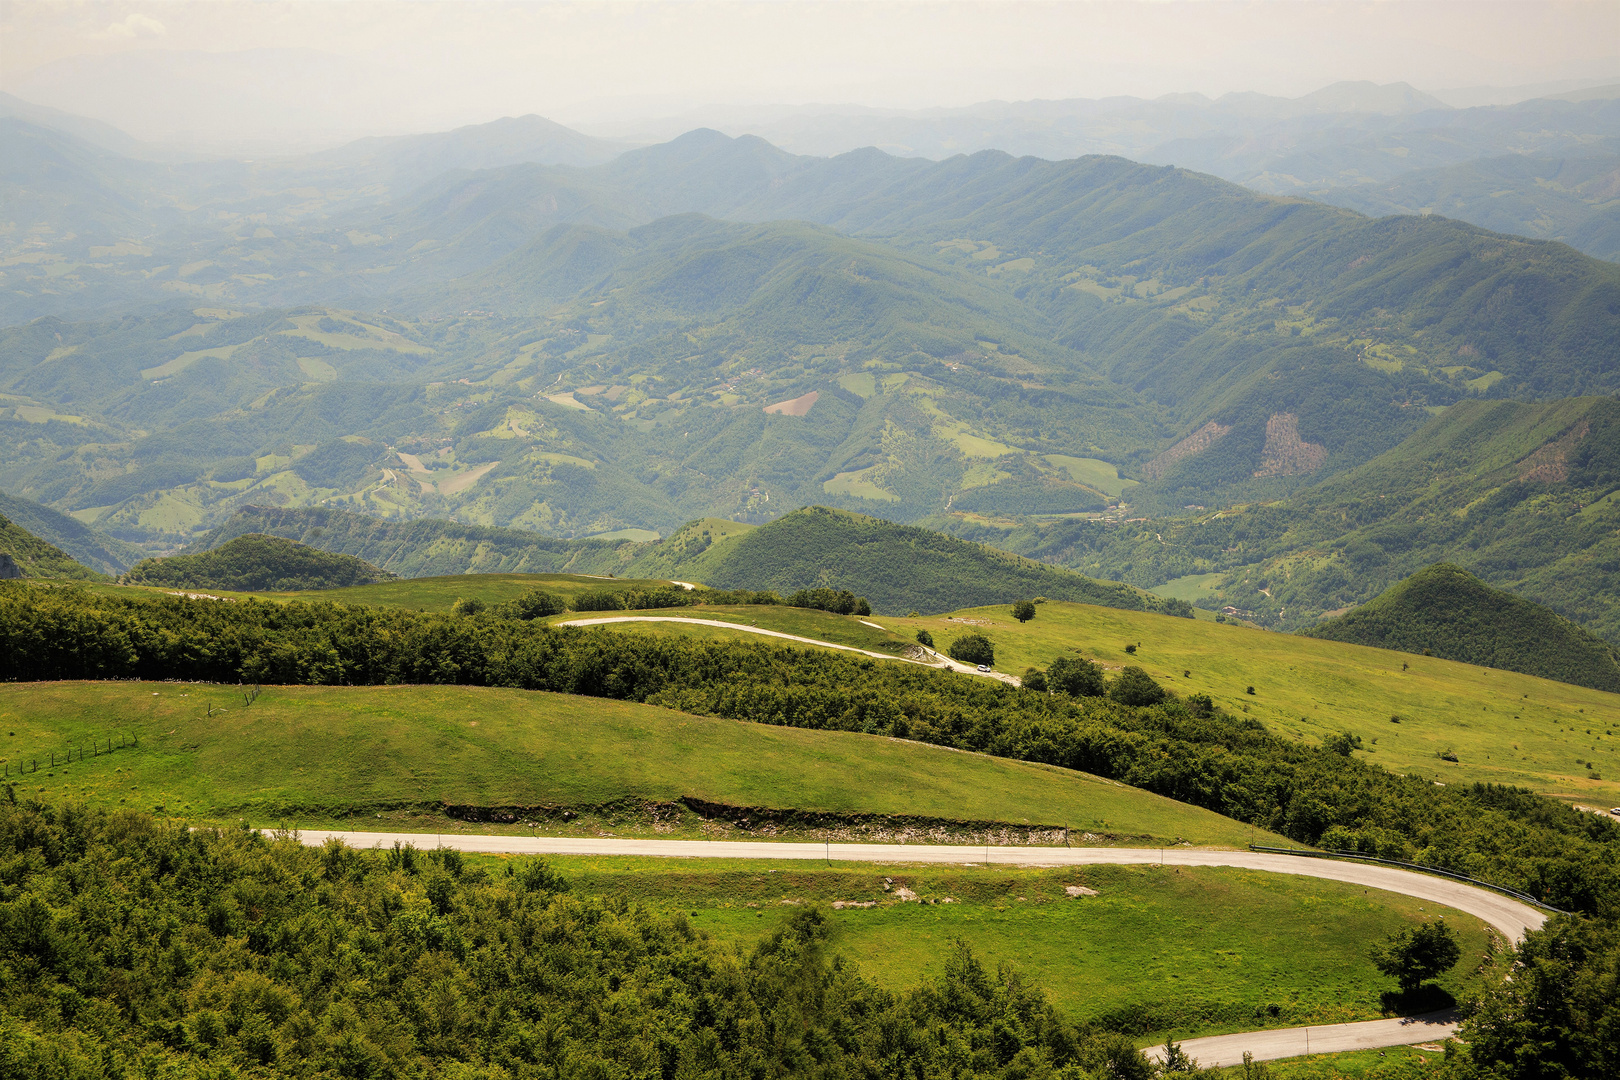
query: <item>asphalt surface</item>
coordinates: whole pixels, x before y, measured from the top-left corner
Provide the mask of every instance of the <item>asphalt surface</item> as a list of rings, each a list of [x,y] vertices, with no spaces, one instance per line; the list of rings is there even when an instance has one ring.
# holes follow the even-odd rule
[[[442,845],[468,852],[845,861],[974,865],[993,864],[1042,866],[1160,864],[1167,866],[1223,866],[1322,878],[1402,894],[1476,915],[1515,941],[1527,930],[1540,927],[1546,916],[1530,906],[1491,891],[1442,878],[1383,866],[1254,852],[1191,848],[1019,847],[901,844],[826,844],[742,841],[712,841],[446,834],[303,831],[302,842],[317,847],[333,836],[358,849],[406,842],[422,847]]]
[[[618,616],[563,621],[556,625],[579,627],[617,623],[646,622],[665,622],[688,623],[717,627],[762,635],[821,647],[854,652],[868,657],[912,663],[922,663],[889,653],[877,652],[727,621],[671,616]],[[961,673],[990,678],[1016,686],[1021,682],[1017,677],[993,671],[979,672],[974,665],[962,664],[930,649],[923,649],[936,660],[936,665]],[[864,623],[879,629],[885,629],[872,623]]]
[[[1185,1040],[1178,1045],[1202,1067],[1241,1065],[1243,1053],[1250,1052],[1256,1062],[1312,1054],[1372,1049],[1441,1041],[1455,1033],[1460,1025],[1455,1010],[1418,1016],[1367,1022],[1262,1031]],[[1155,1047],[1143,1052],[1154,1060],[1163,1061],[1163,1047]]]

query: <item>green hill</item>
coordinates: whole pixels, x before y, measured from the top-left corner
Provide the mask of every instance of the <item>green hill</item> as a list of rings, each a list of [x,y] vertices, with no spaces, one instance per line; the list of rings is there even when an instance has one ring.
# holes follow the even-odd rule
[[[899,615],[911,610],[937,612],[1039,596],[1111,607],[1181,613],[1182,606],[1120,583],[1098,581],[1042,563],[926,530],[820,506],[800,509],[767,524],[704,544],[703,532],[713,530],[712,522],[694,522],[628,568],[636,576],[682,578],[700,575],[703,583],[715,588],[789,591],[814,587],[845,589],[867,598],[876,611]],[[672,559],[664,550],[681,552]]]
[[[1462,568],[1442,562],[1409,577],[1364,606],[1305,631],[1308,636],[1435,656],[1467,663],[1525,673],[1612,692],[1620,692],[1620,658],[1610,644],[1542,606],[1486,585]]]
[[[227,542],[216,549],[201,553],[143,560],[122,577],[126,584],[188,588],[212,588],[249,592],[321,589],[370,584],[395,576],[351,555],[336,554],[278,537],[250,533]]]
[[[64,551],[42,540],[3,515],[0,515],[0,578],[19,577],[87,580],[101,578],[100,574],[76,561]]]
[[[521,529],[486,527],[428,518],[406,521],[390,520],[328,507],[305,508],[248,506],[194,542],[186,553],[207,552],[248,533],[276,536],[326,551],[356,557],[403,579],[461,574],[617,573],[646,545],[624,540],[564,540]]]
[[[119,574],[146,556],[139,547],[104,534],[67,515],[31,500],[0,492],[0,513],[35,536],[60,549],[79,562],[95,570],[110,574]]]
[[[926,524],[1087,573],[1155,589],[1163,585],[1205,607],[1232,606],[1273,629],[1300,630],[1371,599],[1401,579],[1437,562],[1453,562],[1491,584],[1548,607],[1611,640],[1620,640],[1620,401],[1609,396],[1534,402],[1462,401],[1436,416],[1409,439],[1366,464],[1281,500],[1133,524],[1078,521],[984,523],[959,514],[928,519]]]

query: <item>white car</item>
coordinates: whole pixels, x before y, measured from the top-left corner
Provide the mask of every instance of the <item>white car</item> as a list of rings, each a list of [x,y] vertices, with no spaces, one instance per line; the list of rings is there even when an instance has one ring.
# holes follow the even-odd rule
[[[990,666],[983,664],[976,665],[979,672],[989,672],[992,670]]]
[[[1610,811],[1611,814],[1618,816],[1620,816],[1620,807],[1613,807]]]

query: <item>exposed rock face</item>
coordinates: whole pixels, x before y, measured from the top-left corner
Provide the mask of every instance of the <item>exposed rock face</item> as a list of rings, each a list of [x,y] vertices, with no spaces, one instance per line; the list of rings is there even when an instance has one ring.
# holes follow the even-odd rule
[[[0,579],[20,579],[24,576],[21,569],[10,553],[0,552]]]
[[[1524,482],[1559,483],[1569,479],[1567,462],[1570,452],[1590,433],[1590,421],[1583,420],[1560,437],[1543,445],[1527,457],[1521,464],[1518,479]]]
[[[1298,417],[1291,413],[1273,414],[1267,421],[1267,437],[1262,453],[1260,468],[1253,473],[1253,477],[1291,476],[1313,471],[1325,462],[1328,453],[1324,446],[1304,441],[1298,433]]]
[[[1207,449],[1233,429],[1211,420],[1191,434],[1161,453],[1143,467],[1143,474],[1150,479],[1156,479],[1167,473],[1178,463]]]

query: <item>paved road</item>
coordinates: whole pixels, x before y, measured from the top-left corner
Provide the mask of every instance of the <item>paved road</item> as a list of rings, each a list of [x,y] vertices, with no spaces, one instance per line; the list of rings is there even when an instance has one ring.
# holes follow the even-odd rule
[[[1226,866],[1333,880],[1405,895],[1476,915],[1513,940],[1542,925],[1546,917],[1535,908],[1484,889],[1397,868],[1254,852],[1185,848],[1151,849],[1010,847],[946,845],[817,844],[740,841],[693,841],[451,834],[434,837],[434,842],[468,852],[861,861],[895,863],[1051,865],[1154,864],[1169,866]],[[1455,1014],[1445,1014],[1315,1027],[1263,1031],[1186,1040],[1182,1048],[1204,1066],[1237,1064],[1246,1050],[1260,1061],[1317,1053],[1396,1046],[1443,1039],[1457,1030]],[[396,842],[426,846],[432,834],[301,831],[301,842],[317,847],[333,836],[354,847],[392,846]]]
[[[1203,1067],[1241,1065],[1243,1052],[1249,1052],[1258,1061],[1298,1056],[1309,1053],[1325,1053],[1390,1047],[1440,1041],[1454,1034],[1459,1026],[1456,1010],[1411,1017],[1355,1023],[1263,1031],[1191,1039],[1180,1043],[1181,1048]],[[1154,1060],[1163,1061],[1163,1047],[1155,1047],[1143,1052]]]
[[[581,627],[617,623],[644,622],[670,622],[691,623],[747,632],[815,646],[853,652],[870,657],[919,664],[923,662],[889,653],[877,652],[728,621],[672,616],[642,616],[638,615],[565,620],[555,625]],[[998,672],[980,672],[973,665],[963,664],[933,650],[918,646],[934,658],[935,664],[922,666],[937,666],[965,674],[991,678],[1016,686],[1021,684],[1017,677]],[[880,629],[886,629],[873,623],[863,624]]]
[[[903,844],[828,844],[737,841],[710,841],[446,834],[302,831],[302,842],[316,847],[334,836],[355,847],[391,846],[395,841],[429,847],[438,843],[464,851],[486,853],[606,855],[752,859],[823,860],[910,863],[1040,865],[1044,866],[1154,864],[1169,866],[1227,866],[1333,880],[1402,894],[1476,915],[1515,941],[1528,929],[1540,927],[1546,916],[1532,907],[1487,890],[1441,878],[1383,866],[1253,852],[1189,848],[1166,849],[1011,847]]]

